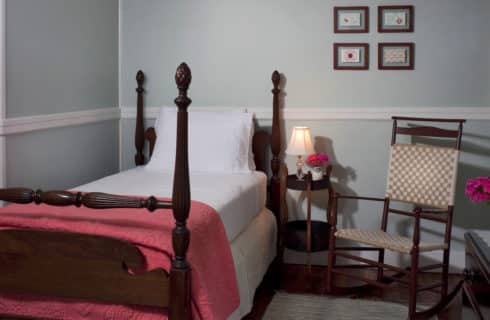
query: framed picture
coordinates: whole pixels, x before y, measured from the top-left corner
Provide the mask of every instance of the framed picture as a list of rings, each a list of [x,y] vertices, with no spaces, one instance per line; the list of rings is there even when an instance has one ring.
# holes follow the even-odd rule
[[[378,43],[378,69],[383,70],[414,70],[414,53],[415,43]]]
[[[363,7],[334,7],[334,33],[369,33],[369,7],[365,6]]]
[[[334,55],[334,70],[369,70],[369,43],[334,43]]]
[[[383,33],[413,32],[414,28],[414,6],[378,6],[378,32]]]

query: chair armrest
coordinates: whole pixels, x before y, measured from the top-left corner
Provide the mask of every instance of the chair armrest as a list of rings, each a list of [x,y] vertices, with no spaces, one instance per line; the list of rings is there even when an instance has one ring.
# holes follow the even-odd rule
[[[434,212],[426,211],[422,211],[421,207],[417,207],[412,211],[408,211],[390,208],[389,212],[402,215],[407,216],[429,220],[445,223],[447,222],[447,217],[443,217],[437,215],[439,214],[444,213],[449,213],[446,211],[432,211]]]
[[[353,199],[362,200],[373,201],[377,201],[384,202],[385,200],[385,198],[370,197],[356,196],[348,195],[344,195],[336,193],[335,196],[338,199]]]
[[[421,209],[420,213],[421,212],[423,214],[446,214],[450,212],[448,210],[438,209]]]

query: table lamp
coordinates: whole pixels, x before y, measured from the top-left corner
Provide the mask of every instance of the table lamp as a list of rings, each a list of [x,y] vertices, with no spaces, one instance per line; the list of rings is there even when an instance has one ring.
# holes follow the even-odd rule
[[[302,155],[314,153],[314,149],[311,140],[310,131],[308,127],[294,127],[293,130],[290,141],[286,150],[286,154],[295,155],[299,157],[296,163],[297,169],[296,175],[298,180],[302,180],[304,176],[302,169],[303,165]]]

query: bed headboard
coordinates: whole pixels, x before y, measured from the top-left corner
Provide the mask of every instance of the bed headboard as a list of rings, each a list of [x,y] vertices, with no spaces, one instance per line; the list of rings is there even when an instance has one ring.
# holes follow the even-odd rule
[[[272,129],[271,133],[264,131],[256,131],[253,138],[253,146],[254,160],[257,170],[261,171],[267,174],[267,165],[266,161],[269,153],[269,144],[272,156],[270,164],[271,177],[270,178],[270,195],[268,207],[275,213],[278,218],[279,212],[280,183],[279,172],[281,164],[280,154],[281,150],[281,132],[279,114],[280,116],[280,95],[281,91],[279,87],[281,78],[279,71],[273,71],[272,78],[273,87],[272,91],[273,97],[273,102],[272,106],[273,110]],[[144,151],[145,141],[147,140],[149,144],[149,158],[152,155],[157,136],[154,128],[150,127],[145,130],[144,121],[144,90],[143,86],[145,79],[144,73],[140,70],[136,75],[137,89],[136,87],[137,97],[137,105],[135,135],[135,146],[136,150],[135,159],[136,166],[145,165],[145,158]]]

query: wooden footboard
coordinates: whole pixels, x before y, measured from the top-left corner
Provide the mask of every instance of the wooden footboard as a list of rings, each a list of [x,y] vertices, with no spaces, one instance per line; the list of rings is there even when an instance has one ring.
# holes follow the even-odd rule
[[[57,206],[85,206],[97,209],[120,208],[146,208],[151,211],[161,208],[172,208],[175,224],[172,234],[174,256],[172,260],[170,274],[162,270],[156,270],[140,275],[132,275],[127,269],[140,269],[143,265],[143,257],[137,248],[128,242],[100,236],[41,231],[4,230],[0,231],[0,291],[5,292],[93,300],[106,302],[152,306],[168,307],[169,320],[191,320],[190,285],[190,268],[186,258],[191,233],[186,226],[190,205],[190,194],[188,160],[188,124],[187,109],[191,102],[186,94],[192,78],[190,68],[183,62],[177,69],[175,78],[179,93],[175,101],[178,108],[177,127],[177,146],[172,201],[160,201],[153,197],[142,199],[99,193],[80,194],[64,191],[44,192],[21,188],[4,189],[0,190],[0,200],[22,204],[33,203],[44,203]],[[136,131],[136,146],[138,151],[134,159],[138,165],[144,162],[142,147],[138,142],[142,137]],[[144,78],[143,73],[138,73],[138,104],[142,103],[142,85]],[[143,127],[142,121],[137,121],[137,126]],[[137,118],[142,119],[142,114]]]
[[[0,286],[3,292],[24,293],[65,298],[73,298],[100,301],[113,303],[167,307],[169,299],[169,275],[163,269],[159,269],[139,275],[131,275],[128,270],[142,270],[145,264],[144,258],[137,248],[127,242],[110,238],[90,235],[30,230],[5,230],[0,233]]]

